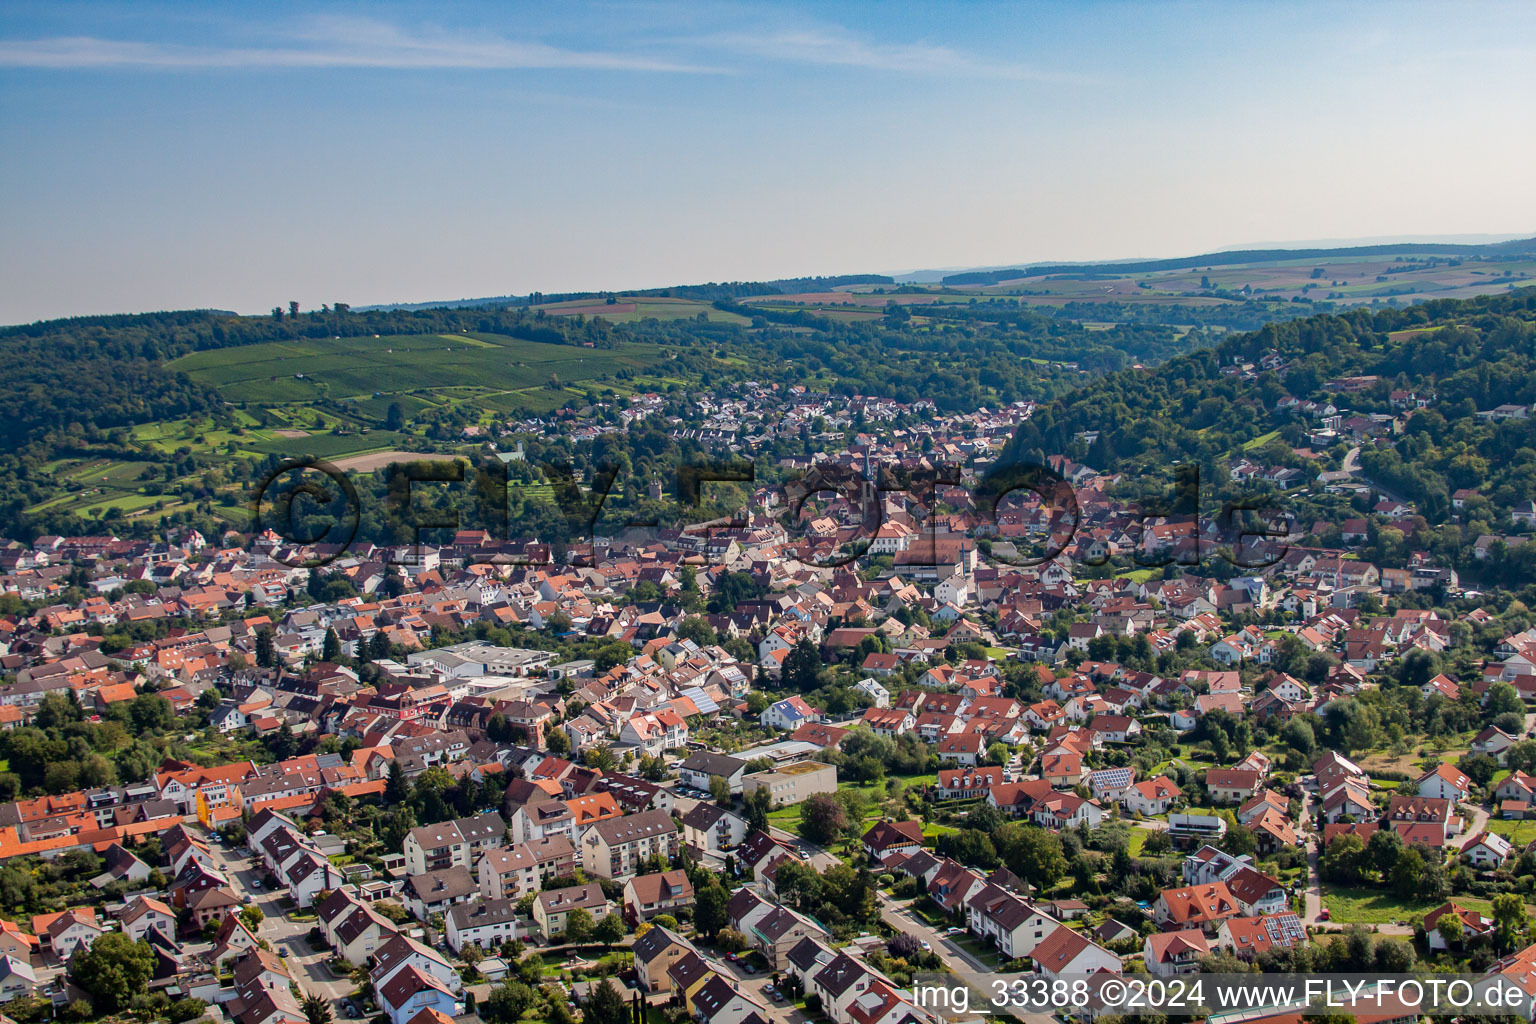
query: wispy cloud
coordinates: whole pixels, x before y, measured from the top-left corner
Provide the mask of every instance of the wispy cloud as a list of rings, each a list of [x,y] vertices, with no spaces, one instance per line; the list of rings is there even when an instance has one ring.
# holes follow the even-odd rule
[[[743,56],[781,63],[862,69],[875,72],[1025,81],[1082,81],[1082,75],[1052,71],[942,45],[872,41],[836,24],[766,25],[655,39],[659,52],[631,52],[606,49],[575,49],[495,34],[405,27],[372,18],[327,15],[309,18],[264,44],[201,44],[74,36],[0,40],[0,67],[70,70],[113,69],[172,70],[225,69],[563,69],[700,74],[733,73]]]
[[[566,69],[685,73],[718,73],[724,69],[640,54],[562,48],[538,42],[428,30],[413,32],[373,19],[326,17],[312,19],[303,30],[289,37],[286,46],[210,46],[108,39],[87,36],[53,37],[30,40],[0,40],[0,67],[51,69],[301,69],[348,68],[415,69]]]
[[[1052,81],[1081,80],[1081,75],[1049,71],[1014,62],[1000,60],[946,46],[915,43],[872,43],[836,26],[815,26],[753,32],[729,32],[700,37],[696,42],[774,61],[856,68],[877,71],[952,77],[957,76],[1024,81]]]

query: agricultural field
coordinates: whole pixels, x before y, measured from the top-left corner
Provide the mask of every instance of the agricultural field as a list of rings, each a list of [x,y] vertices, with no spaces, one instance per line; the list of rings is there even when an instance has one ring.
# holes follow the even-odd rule
[[[371,409],[387,396],[406,395],[431,403],[434,392],[461,389],[460,397],[541,389],[554,378],[565,384],[599,379],[620,369],[643,370],[660,361],[660,350],[655,345],[631,344],[615,350],[597,350],[490,335],[465,334],[343,338],[270,343],[196,352],[169,363],[168,368],[218,389],[228,402],[264,405],[302,404],[322,399],[367,401]]]
[[[600,317],[612,323],[636,322],[647,319],[665,320],[696,319],[701,313],[712,322],[747,324],[748,320],[740,315],[716,309],[711,303],[697,300],[654,296],[616,297],[612,303],[604,299],[583,299],[538,305],[533,307],[550,315]]]
[[[162,512],[180,508],[180,503],[175,495],[159,495],[146,492],[146,481],[163,479],[158,465],[146,462],[98,458],[58,460],[46,467],[64,492],[37,504],[33,510],[53,509],[87,516],[104,514],[111,510],[130,518],[152,511]]]
[[[897,293],[888,285],[855,285],[842,290],[755,297],[743,300],[743,304],[779,311],[805,310],[846,319],[868,318],[892,301],[908,307],[1010,297],[1025,305],[1060,306],[1071,302],[1210,307],[1251,299],[1288,302],[1295,298],[1330,301],[1343,306],[1367,304],[1393,298],[1403,303],[1436,298],[1464,298],[1503,291],[1536,281],[1536,262],[1524,257],[1464,259],[1449,256],[1337,256],[1223,264],[1218,252],[1207,266],[1159,271],[1107,272],[1092,265],[1051,268],[1055,272],[1019,276],[985,284],[909,285]]]

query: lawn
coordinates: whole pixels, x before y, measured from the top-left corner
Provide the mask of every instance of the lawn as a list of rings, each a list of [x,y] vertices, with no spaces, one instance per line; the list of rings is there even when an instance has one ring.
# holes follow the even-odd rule
[[[984,945],[974,936],[967,933],[949,937],[947,939],[967,952],[975,959],[992,968],[1000,967],[1003,961],[996,949]]]
[[[1331,921],[1339,923],[1356,923],[1381,924],[1395,921],[1404,922],[1415,916],[1421,915],[1442,904],[1444,900],[1402,899],[1389,890],[1363,887],[1324,886],[1323,903],[1331,912]]]
[[[1508,839],[1515,847],[1517,851],[1536,840],[1536,820],[1509,820],[1498,818],[1490,818],[1487,824],[1487,830]]]
[[[864,820],[867,826],[880,818],[879,803],[887,799],[889,782],[894,779],[903,783],[905,788],[916,786],[930,786],[936,784],[937,775],[924,773],[904,776],[889,776],[879,784],[858,783],[848,779],[839,783],[839,791],[855,791],[864,798],[866,805]],[[771,811],[768,816],[773,825],[791,832],[796,832],[802,816],[802,804],[794,804]],[[924,836],[941,834],[958,830],[939,825],[924,825]]]
[[[1130,830],[1127,851],[1133,857],[1140,855],[1153,830],[1133,826]]]

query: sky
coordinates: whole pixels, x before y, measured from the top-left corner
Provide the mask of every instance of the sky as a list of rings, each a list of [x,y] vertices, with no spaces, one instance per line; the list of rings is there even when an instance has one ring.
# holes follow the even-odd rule
[[[0,324],[71,315],[196,307],[262,312],[277,304],[376,303],[1029,262],[1190,255],[1262,240],[1536,233],[1536,5],[1379,3],[827,3],[291,4],[5,2],[0,8]]]

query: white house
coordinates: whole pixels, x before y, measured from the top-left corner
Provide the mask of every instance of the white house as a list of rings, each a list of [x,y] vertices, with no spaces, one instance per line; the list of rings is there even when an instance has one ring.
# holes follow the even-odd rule
[[[138,896],[132,901],[120,920],[122,932],[136,941],[144,938],[151,930],[159,931],[163,938],[174,941],[176,936],[176,917],[174,911],[161,901],[145,896]]]
[[[1131,784],[1122,794],[1122,802],[1127,811],[1148,816],[1154,816],[1166,813],[1171,805],[1181,796],[1181,791],[1171,780],[1164,776],[1159,776],[1154,778]]]
[[[1060,924],[1056,929],[1047,935],[1029,954],[1040,974],[1052,979],[1065,976],[1089,975],[1099,971],[1118,972],[1123,968],[1119,957],[1093,942],[1082,933]]]
[[[16,999],[32,995],[38,987],[38,980],[34,969],[29,962],[12,955],[0,956],[0,1004],[8,1003]]]
[[[1484,831],[1470,840],[1461,850],[1462,855],[1474,866],[1482,868],[1495,868],[1500,866],[1509,858],[1513,851],[1513,845],[1504,837],[1492,832]]]
[[[1060,923],[1033,904],[994,885],[990,885],[969,899],[967,906],[967,924],[970,931],[984,940],[991,939],[1005,958],[1012,959],[1026,956],[1049,934],[1059,927]]]
[[[1419,778],[1417,785],[1418,796],[1452,800],[1453,803],[1466,800],[1471,790],[1471,781],[1466,775],[1451,765],[1443,763]]]
[[[1155,933],[1146,937],[1143,947],[1144,962],[1150,974],[1161,977],[1198,973],[1199,959],[1211,952],[1210,942],[1199,928],[1176,931]]]
[[[471,904],[460,904],[452,907],[446,916],[446,932],[449,945],[456,953],[461,952],[465,945],[475,945],[484,950],[494,950],[504,942],[518,938],[518,916],[516,903],[506,899],[495,899]]]
[[[822,715],[798,696],[792,696],[772,704],[761,713],[760,722],[766,728],[792,731],[801,725],[820,721]]]
[[[872,677],[868,677],[855,684],[854,690],[867,696],[871,699],[875,708],[880,709],[886,709],[891,706],[892,696],[890,691]]]

